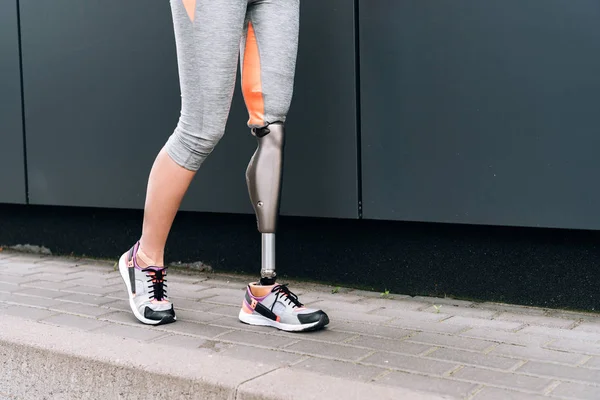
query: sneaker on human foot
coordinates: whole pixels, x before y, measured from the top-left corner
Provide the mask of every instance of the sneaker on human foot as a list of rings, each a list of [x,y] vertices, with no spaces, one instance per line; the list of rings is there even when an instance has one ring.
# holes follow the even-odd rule
[[[288,289],[287,284],[277,284],[269,286],[262,286],[254,284],[249,284],[239,314],[239,320],[249,325],[271,326],[284,331],[295,332],[311,331],[320,329],[326,326],[329,322],[329,318],[323,311],[314,309],[307,308],[299,301],[297,296]]]
[[[119,270],[127,288],[129,299],[130,308],[137,319],[144,324],[157,325],[174,322],[176,318],[173,305],[168,299],[166,291],[166,268],[151,266],[142,268],[138,265],[136,257],[139,247],[138,241],[130,250],[122,255],[119,261]]]

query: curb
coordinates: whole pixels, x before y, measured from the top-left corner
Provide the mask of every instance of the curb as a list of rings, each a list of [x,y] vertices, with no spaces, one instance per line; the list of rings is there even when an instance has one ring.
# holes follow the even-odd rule
[[[441,400],[452,398],[442,396],[336,378],[223,356],[209,349],[188,349],[130,339],[44,324],[6,315],[0,321],[0,369],[1,373],[0,398],[17,399],[95,399],[99,398],[122,399],[192,399],[265,400],[288,399],[379,399]]]

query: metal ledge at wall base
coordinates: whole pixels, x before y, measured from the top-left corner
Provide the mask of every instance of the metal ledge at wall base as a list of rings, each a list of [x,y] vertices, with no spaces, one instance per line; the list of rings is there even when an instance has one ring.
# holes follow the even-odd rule
[[[459,298],[478,301],[493,301],[523,305],[597,312],[600,308],[600,269],[597,265],[600,254],[600,232],[546,229],[475,226],[441,224],[281,217],[277,244],[277,271],[281,283],[287,278],[303,279],[382,292]],[[9,205],[0,205],[0,245],[32,244],[47,247],[56,255],[72,255],[116,259],[138,239],[141,229],[142,211],[127,210]],[[260,274],[260,238],[253,215],[212,214],[179,212],[166,248],[167,262],[203,262],[218,271]]]

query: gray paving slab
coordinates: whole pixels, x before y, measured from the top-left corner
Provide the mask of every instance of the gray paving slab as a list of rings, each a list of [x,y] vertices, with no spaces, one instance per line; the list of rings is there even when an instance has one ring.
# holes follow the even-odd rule
[[[471,400],[548,400],[549,398],[542,395],[520,392],[512,390],[500,389],[492,387],[485,387],[475,395]]]
[[[560,384],[560,385],[550,393],[555,396],[560,396],[566,398],[582,400],[595,400],[600,399],[600,386],[596,386],[581,384],[565,382]]]
[[[562,379],[585,382],[600,384],[600,370],[577,367],[555,364],[534,361],[530,361],[515,371],[517,372],[530,374],[558,379]]]
[[[453,374],[453,378],[461,380],[486,384],[508,388],[519,389],[523,389],[542,394],[544,389],[552,383],[553,379],[530,376],[508,372],[497,371],[467,366]]]
[[[434,393],[453,396],[462,399],[466,398],[478,388],[482,385],[474,383],[460,382],[444,378],[420,375],[396,371],[394,371],[377,380],[378,383],[394,386],[398,386],[416,390],[430,391]]]

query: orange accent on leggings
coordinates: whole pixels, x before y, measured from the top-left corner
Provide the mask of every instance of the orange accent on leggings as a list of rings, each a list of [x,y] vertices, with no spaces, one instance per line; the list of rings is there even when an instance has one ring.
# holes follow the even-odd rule
[[[196,0],[182,0],[187,13],[189,17],[192,22],[194,21],[195,17]]]
[[[251,22],[249,22],[244,55],[242,78],[242,90],[244,98],[249,115],[249,125],[255,125],[260,126],[264,124],[264,102],[262,90],[260,56],[254,29]]]

